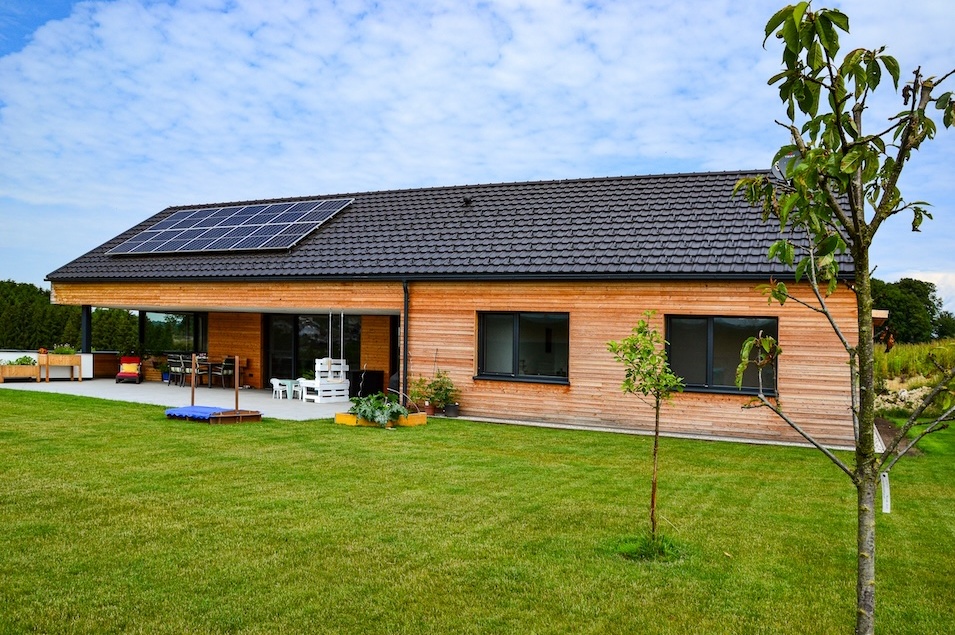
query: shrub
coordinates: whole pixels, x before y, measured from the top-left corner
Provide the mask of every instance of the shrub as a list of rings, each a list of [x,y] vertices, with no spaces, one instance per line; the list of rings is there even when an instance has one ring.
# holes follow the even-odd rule
[[[32,357],[27,355],[5,362],[0,362],[7,365],[37,365],[37,360]]]
[[[349,409],[349,413],[371,422],[375,423],[381,427],[386,427],[391,422],[396,420],[401,416],[406,416],[409,411],[394,398],[381,392],[364,397],[352,398],[353,406]]]

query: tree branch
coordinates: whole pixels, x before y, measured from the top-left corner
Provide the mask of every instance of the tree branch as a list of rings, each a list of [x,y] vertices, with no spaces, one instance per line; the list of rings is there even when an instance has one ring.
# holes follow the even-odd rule
[[[807,441],[822,452],[854,482],[856,481],[856,477],[851,469],[833,453],[822,445],[796,423],[783,411],[777,406],[768,400],[760,389],[757,399],[760,403],[774,412]]]
[[[902,450],[896,454],[886,467],[876,467],[882,473],[888,473],[894,466],[902,456],[903,456],[926,436],[931,433],[940,431],[948,428],[949,416],[955,413],[955,406],[950,408],[918,435]],[[879,466],[884,465],[883,455],[879,461]],[[901,433],[898,438],[904,438]]]

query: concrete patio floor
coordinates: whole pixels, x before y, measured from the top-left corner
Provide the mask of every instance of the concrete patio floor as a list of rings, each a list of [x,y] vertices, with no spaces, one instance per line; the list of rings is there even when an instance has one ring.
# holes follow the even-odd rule
[[[84,381],[52,380],[48,383],[44,381],[6,381],[0,385],[0,389],[66,394],[96,398],[158,405],[166,407],[190,406],[190,388],[166,384],[161,382],[117,383],[112,379],[84,379]],[[239,408],[243,410],[253,410],[261,412],[263,417],[298,421],[333,418],[335,413],[348,411],[351,402],[327,403],[304,402],[298,399],[273,399],[271,389],[239,389]],[[232,410],[235,406],[235,390],[203,386],[195,388],[195,405],[219,407]]]

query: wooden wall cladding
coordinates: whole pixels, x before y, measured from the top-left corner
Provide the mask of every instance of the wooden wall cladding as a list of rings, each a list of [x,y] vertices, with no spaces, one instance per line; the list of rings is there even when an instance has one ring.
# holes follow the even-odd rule
[[[265,387],[264,379],[263,320],[262,315],[257,313],[211,312],[208,316],[209,355],[213,358],[228,356],[238,356],[241,364],[244,359],[245,363],[240,376],[242,383],[257,388]]]
[[[824,317],[791,301],[783,307],[767,303],[754,282],[620,281],[592,282],[471,282],[411,282],[409,289],[409,378],[432,376],[434,367],[448,371],[461,392],[462,415],[598,425],[651,431],[654,411],[635,396],[620,392],[623,370],[606,349],[607,342],[625,337],[647,309],[657,311],[653,321],[662,334],[667,314],[713,316],[777,316],[783,355],[779,363],[778,387],[785,407],[792,417],[822,442],[835,445],[852,445],[849,380],[846,354]],[[53,283],[53,298],[55,303],[166,310],[209,310],[211,355],[236,354],[250,359],[251,385],[262,386],[262,313],[273,311],[310,313],[334,309],[363,314],[362,359],[370,368],[381,363],[387,369],[388,321],[384,314],[402,311],[403,294],[401,282],[261,282],[159,283]],[[476,380],[477,313],[487,311],[568,312],[570,323],[569,385]],[[663,409],[662,426],[666,432],[798,442],[802,439],[768,409],[747,409],[750,398],[737,394],[682,393]],[[840,288],[827,302],[850,342],[857,337],[855,298],[849,290]],[[808,299],[812,295],[805,286],[791,285],[791,292]]]
[[[311,313],[353,308],[359,308],[368,313],[385,312],[398,313],[403,307],[402,283],[398,282],[294,282],[268,281],[264,282],[143,282],[52,283],[51,301],[56,304],[87,305],[100,307],[170,311],[234,311],[268,313],[273,311]]]
[[[665,314],[779,317],[780,343],[784,350],[779,369],[779,387],[786,409],[802,426],[828,444],[847,445],[853,443],[846,353],[823,317],[790,301],[784,307],[769,305],[751,282],[530,282],[470,284],[466,283],[412,283],[410,293],[410,377],[431,376],[434,365],[449,372],[456,385],[462,389],[461,406],[464,415],[602,425],[652,430],[654,410],[633,396],[620,392],[624,369],[607,350],[607,341],[625,338],[646,310],[655,310],[654,325],[663,334]],[[520,311],[569,312],[570,328],[569,386],[475,379],[478,311]],[[738,394],[682,393],[663,411],[662,426],[667,432],[792,441],[803,440],[768,409],[744,409],[751,399]],[[856,337],[855,300],[852,293],[842,288],[829,299],[829,305],[850,341]],[[809,289],[793,285],[790,290],[810,297]]]
[[[361,328],[361,350],[360,355],[362,367],[368,370],[377,370],[384,371],[384,377],[386,384],[390,376],[397,370],[390,367],[390,349],[391,339],[390,326],[391,316],[366,315],[362,317]]]

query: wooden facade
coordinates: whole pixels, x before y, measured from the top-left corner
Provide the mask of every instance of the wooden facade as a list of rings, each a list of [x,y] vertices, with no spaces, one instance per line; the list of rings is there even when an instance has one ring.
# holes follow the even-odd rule
[[[792,418],[826,444],[852,445],[849,376],[845,352],[824,317],[794,303],[768,305],[753,281],[548,281],[493,282],[473,280],[457,282],[411,281],[407,287],[408,378],[430,377],[435,367],[448,372],[461,392],[461,411],[466,416],[593,425],[650,430],[653,424],[653,409],[619,390],[624,371],[607,350],[607,341],[625,338],[646,310],[655,310],[656,327],[663,333],[665,315],[778,318],[779,340],[784,352],[778,367],[779,394]],[[388,376],[399,369],[391,368],[391,315],[402,315],[406,294],[401,281],[123,282],[54,282],[53,298],[56,303],[165,311],[208,311],[210,355],[234,354],[249,359],[243,382],[260,387],[265,384],[264,313],[341,311],[362,316],[361,363]],[[531,383],[477,378],[478,313],[490,311],[562,312],[569,315],[569,375],[566,383]],[[802,440],[768,409],[746,409],[751,398],[735,394],[688,392],[677,395],[661,416],[665,432],[745,439],[798,442]],[[829,306],[849,340],[856,338],[855,297],[842,287],[829,300]],[[810,298],[809,289],[793,285],[790,290]]]

